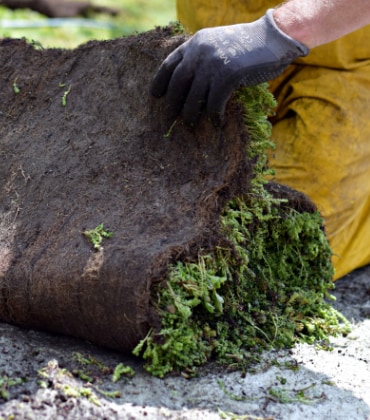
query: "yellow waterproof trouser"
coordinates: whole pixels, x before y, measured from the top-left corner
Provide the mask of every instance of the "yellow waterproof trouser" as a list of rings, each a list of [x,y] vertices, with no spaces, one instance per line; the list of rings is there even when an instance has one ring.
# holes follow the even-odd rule
[[[271,89],[278,101],[278,108],[273,123],[273,138],[277,149],[270,155],[270,166],[276,170],[275,180],[305,193],[315,202],[325,221],[326,232],[334,253],[333,262],[336,271],[335,280],[355,269],[370,263],[370,41],[370,27],[366,27],[337,41],[315,49],[306,57],[298,60],[281,76],[271,83]],[[216,2],[209,0],[178,0],[178,18],[190,32],[206,27],[252,21],[262,16],[269,7],[273,7],[279,2],[272,0],[254,0],[246,1],[220,0]]]

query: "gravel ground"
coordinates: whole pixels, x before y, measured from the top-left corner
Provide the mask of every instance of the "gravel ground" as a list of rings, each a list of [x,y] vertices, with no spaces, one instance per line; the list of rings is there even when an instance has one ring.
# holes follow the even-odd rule
[[[164,379],[153,378],[143,370],[140,362],[134,358],[124,357],[118,353],[97,348],[88,343],[73,339],[20,328],[0,323],[0,419],[140,419],[144,417],[150,419],[295,419],[370,420],[370,265],[351,274],[337,282],[334,294],[337,298],[335,305],[352,323],[352,332],[348,336],[331,339],[330,351],[307,345],[299,345],[290,350],[264,353],[262,362],[249,373],[227,372],[216,365],[210,364],[202,369],[197,378],[189,379],[179,376],[169,376]],[[130,366],[135,370],[135,377],[124,376],[116,382],[112,381],[113,368],[120,363]]]

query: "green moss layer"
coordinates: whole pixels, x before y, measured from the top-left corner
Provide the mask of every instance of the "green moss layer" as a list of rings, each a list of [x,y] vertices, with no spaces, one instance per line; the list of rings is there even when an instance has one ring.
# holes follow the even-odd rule
[[[214,249],[212,253],[199,256],[198,261],[191,263],[179,262],[172,268],[166,285],[153,293],[153,305],[161,316],[162,328],[159,332],[151,331],[133,352],[146,360],[146,369],[155,376],[161,377],[174,369],[190,375],[201,365],[213,358],[229,367],[245,368],[258,358],[260,351],[264,349],[291,347],[298,342],[312,343],[318,340],[326,340],[329,336],[349,332],[348,322],[327,302],[331,299],[330,291],[334,286],[332,280],[331,250],[322,228],[322,219],[318,213],[300,213],[270,195],[264,188],[266,175],[269,171],[266,164],[266,149],[274,146],[270,140],[271,126],[267,119],[275,103],[266,85],[240,90],[239,97],[245,108],[245,122],[251,137],[251,144],[248,151],[250,158],[256,161],[254,178],[251,193],[230,202],[224,212],[221,222],[225,236],[230,241],[230,247]]]

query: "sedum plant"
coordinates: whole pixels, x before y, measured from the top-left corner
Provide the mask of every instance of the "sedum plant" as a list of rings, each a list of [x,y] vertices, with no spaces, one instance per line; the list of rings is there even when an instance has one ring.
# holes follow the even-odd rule
[[[256,87],[240,89],[238,97],[245,109],[245,123],[251,139],[248,156],[255,161],[254,174],[250,193],[229,202],[221,217],[222,232],[230,244],[199,255],[196,262],[179,262],[171,268],[165,286],[161,285],[153,292],[152,304],[161,318],[161,329],[157,331],[151,330],[135,349],[134,354],[142,356],[146,361],[146,368],[151,374],[161,377],[174,370],[190,376],[211,358],[229,367],[246,369],[255,360],[263,349],[288,348],[299,342],[313,343],[318,340],[326,340],[330,335],[344,334],[349,331],[349,323],[327,302],[334,298],[329,293],[334,288],[331,258],[332,253],[322,227],[323,222],[319,213],[300,212],[290,207],[286,200],[274,198],[265,188],[266,176],[271,172],[267,166],[266,150],[272,147],[271,128],[268,118],[276,104],[265,83]]]

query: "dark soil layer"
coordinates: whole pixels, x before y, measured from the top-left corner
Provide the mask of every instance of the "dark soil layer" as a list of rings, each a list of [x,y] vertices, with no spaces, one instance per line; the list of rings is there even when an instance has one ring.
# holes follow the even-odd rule
[[[206,119],[194,130],[173,119],[163,100],[151,98],[148,92],[151,79],[163,58],[184,39],[170,36],[170,30],[165,29],[107,42],[91,42],[73,51],[53,49],[39,50],[22,40],[4,39],[0,47],[0,320],[30,327],[40,328],[84,338],[96,343],[123,351],[131,351],[156,320],[148,305],[152,283],[163,279],[169,263],[181,258],[193,259],[200,249],[209,249],[219,243],[219,216],[227,200],[249,190],[252,169],[247,157],[248,140],[240,106],[232,102],[227,110],[226,123],[222,128],[214,128]],[[105,241],[97,251],[82,233],[102,224],[114,235]]]

